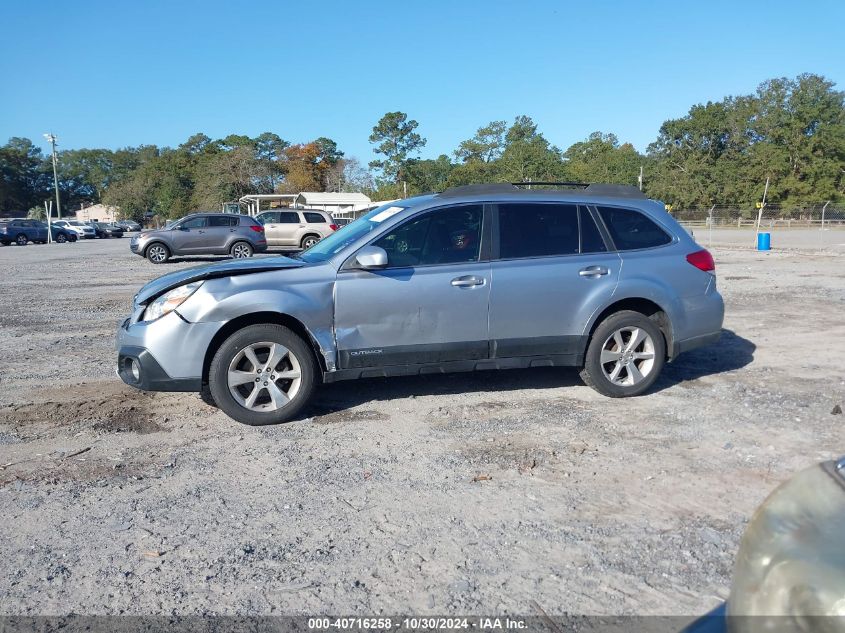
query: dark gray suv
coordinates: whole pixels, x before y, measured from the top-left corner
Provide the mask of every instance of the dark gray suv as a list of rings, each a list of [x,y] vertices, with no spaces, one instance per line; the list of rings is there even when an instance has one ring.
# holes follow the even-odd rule
[[[130,250],[156,264],[164,263],[172,256],[199,255],[229,255],[236,259],[249,258],[256,252],[265,252],[267,248],[264,226],[251,217],[237,214],[215,213],[196,213],[184,217],[166,228],[142,232],[132,237],[130,244]]]
[[[717,290],[713,258],[656,201],[648,199],[634,187],[592,185],[576,190],[526,190],[510,185],[477,185],[393,202],[375,209],[317,243],[294,259],[282,257],[233,262],[175,272],[146,284],[135,297],[133,311],[117,331],[118,373],[125,382],[142,390],[203,391],[230,417],[247,424],[270,424],[291,419],[308,403],[317,383],[359,378],[475,370],[559,366],[579,366],[584,382],[610,397],[636,396],[650,389],[665,363],[681,353],[719,339],[725,307]]]

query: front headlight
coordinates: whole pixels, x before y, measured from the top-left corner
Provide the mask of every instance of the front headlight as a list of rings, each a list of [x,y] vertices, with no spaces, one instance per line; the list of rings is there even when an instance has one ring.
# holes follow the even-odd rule
[[[141,321],[153,321],[173,311],[183,303],[202,285],[203,281],[197,281],[178,287],[167,292],[160,296],[148,305],[143,314]]]
[[[736,618],[730,631],[751,632],[770,630],[810,630],[845,631],[845,505],[845,457],[836,462],[826,462],[801,472],[775,490],[756,512],[742,538],[727,609],[729,616],[779,616],[772,620],[765,618]],[[839,616],[831,619],[807,620],[815,616]]]

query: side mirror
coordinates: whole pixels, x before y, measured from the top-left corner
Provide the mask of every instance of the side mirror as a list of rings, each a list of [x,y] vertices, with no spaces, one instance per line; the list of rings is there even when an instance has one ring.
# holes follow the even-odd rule
[[[356,267],[364,270],[385,268],[388,264],[388,256],[386,251],[379,247],[370,245],[363,248],[357,253],[354,260]]]

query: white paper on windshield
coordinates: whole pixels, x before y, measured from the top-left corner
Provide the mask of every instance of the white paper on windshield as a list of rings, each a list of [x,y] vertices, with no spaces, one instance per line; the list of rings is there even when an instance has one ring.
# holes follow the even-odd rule
[[[370,221],[377,223],[383,222],[385,220],[391,217],[397,213],[403,210],[405,208],[398,206],[392,206],[379,213],[371,218],[370,217]]]

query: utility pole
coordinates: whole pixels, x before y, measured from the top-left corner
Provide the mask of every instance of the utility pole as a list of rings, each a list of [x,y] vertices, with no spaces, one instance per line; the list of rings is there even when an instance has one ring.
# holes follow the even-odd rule
[[[757,220],[756,233],[759,234],[763,211],[765,207],[766,203],[767,192],[769,187],[769,177],[767,177],[765,185],[763,197],[762,202],[759,209],[758,216]]]
[[[61,211],[59,191],[57,171],[56,137],[53,133],[47,133],[43,136],[51,143],[52,149],[52,159],[54,178],[54,183],[56,199],[57,215],[58,219],[61,220]]]

